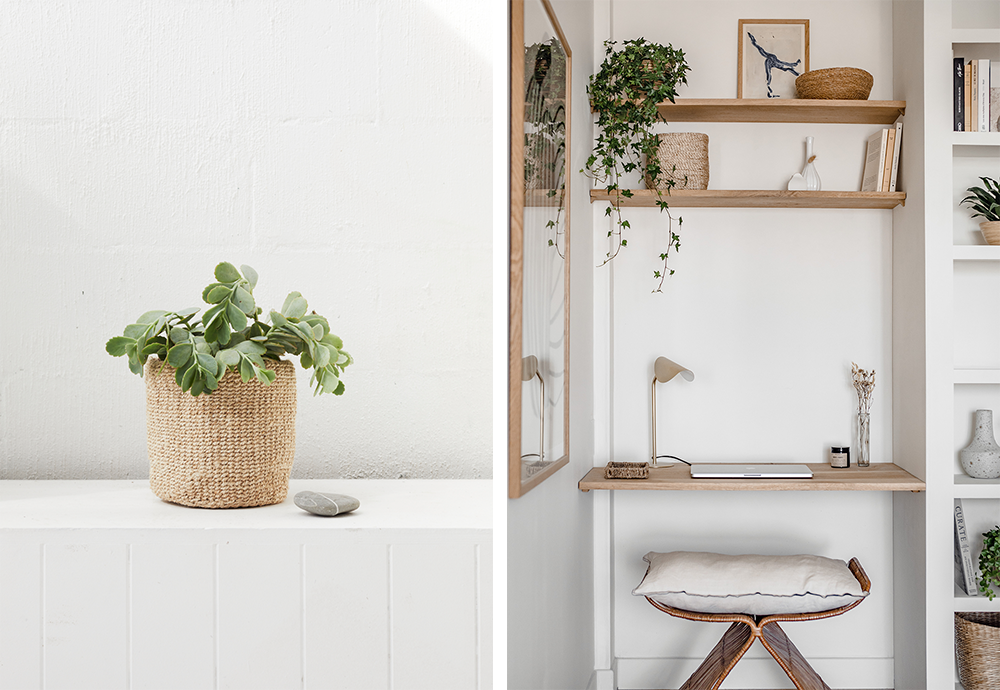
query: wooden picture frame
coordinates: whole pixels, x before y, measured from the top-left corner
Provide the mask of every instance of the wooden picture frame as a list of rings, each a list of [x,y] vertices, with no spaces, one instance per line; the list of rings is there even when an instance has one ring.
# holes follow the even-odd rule
[[[510,68],[511,100],[510,129],[509,323],[508,496],[516,499],[539,484],[569,462],[569,231],[570,171],[568,163],[572,69],[572,54],[549,0],[510,0]]]
[[[737,98],[744,99],[796,98],[794,79],[809,70],[809,19],[739,19],[738,36]]]

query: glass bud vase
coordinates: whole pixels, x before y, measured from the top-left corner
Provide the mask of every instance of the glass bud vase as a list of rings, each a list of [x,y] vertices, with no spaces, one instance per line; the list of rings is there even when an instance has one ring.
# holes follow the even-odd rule
[[[858,412],[858,444],[857,467],[869,467],[870,463],[870,413]]]
[[[972,442],[958,453],[963,470],[971,477],[989,479],[1000,477],[1000,447],[996,442],[994,436],[993,416],[991,410],[976,410],[974,421],[974,433]]]

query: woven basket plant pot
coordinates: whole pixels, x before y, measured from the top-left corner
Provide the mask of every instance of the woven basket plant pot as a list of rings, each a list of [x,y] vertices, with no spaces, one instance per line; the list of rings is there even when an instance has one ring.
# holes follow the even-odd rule
[[[662,172],[656,183],[647,177],[645,181],[648,189],[668,189],[668,180],[673,180],[675,184],[674,189],[704,190],[708,188],[709,179],[708,134],[687,132],[689,133],[669,133],[657,135],[659,142],[657,153]]]
[[[980,223],[980,230],[988,245],[1000,245],[1000,221],[987,221]]]
[[[965,690],[995,690],[1000,688],[1000,612],[955,613],[956,654],[960,681]]]
[[[212,508],[231,508],[271,505],[285,500],[295,447],[295,420],[297,395],[293,363],[265,360],[266,367],[276,372],[275,382],[266,387],[254,379],[244,383],[236,372],[229,371],[213,393],[196,397],[182,391],[176,382],[174,369],[151,357],[145,364],[147,432],[151,490],[162,500],[191,507]]]

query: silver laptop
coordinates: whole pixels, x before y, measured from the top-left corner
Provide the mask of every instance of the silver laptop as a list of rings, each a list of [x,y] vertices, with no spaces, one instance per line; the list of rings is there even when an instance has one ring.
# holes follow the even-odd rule
[[[812,472],[805,464],[757,464],[753,465],[733,464],[691,464],[691,478],[762,478],[767,479],[790,478],[799,478],[810,479],[814,476]]]

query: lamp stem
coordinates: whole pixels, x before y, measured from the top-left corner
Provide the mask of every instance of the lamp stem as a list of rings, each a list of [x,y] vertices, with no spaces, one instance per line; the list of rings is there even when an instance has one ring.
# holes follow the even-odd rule
[[[650,466],[655,468],[657,463],[656,440],[656,375],[653,376],[651,386],[651,422],[652,452]]]
[[[540,416],[540,437],[539,458],[539,462],[544,462],[544,424],[545,400],[545,387],[544,380],[539,372],[536,373],[540,382],[540,404],[539,408]]]

